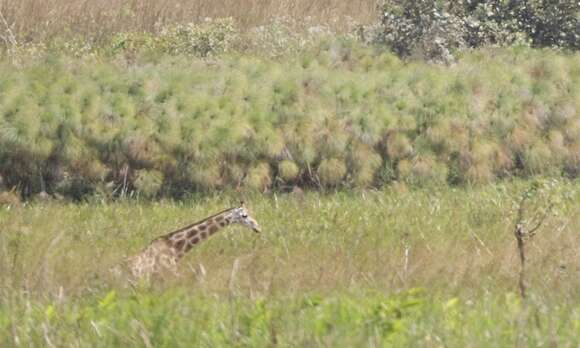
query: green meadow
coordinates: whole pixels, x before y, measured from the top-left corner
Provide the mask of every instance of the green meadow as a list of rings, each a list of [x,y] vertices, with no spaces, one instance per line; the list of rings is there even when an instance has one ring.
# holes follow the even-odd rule
[[[254,0],[74,1],[0,0],[0,347],[576,347],[580,346],[580,65],[577,3],[482,1],[274,1]],[[144,248],[154,238],[238,204],[242,198],[263,229],[260,234],[232,225],[195,247],[180,261],[178,274],[134,282],[111,270]]]
[[[531,226],[546,212],[548,202],[555,203],[534,238],[527,243],[527,299],[520,298],[517,283],[520,266],[513,232],[520,198],[531,183],[519,181],[471,188],[437,188],[408,190],[397,186],[381,190],[294,193],[246,196],[246,203],[264,231],[260,234],[232,225],[193,249],[179,264],[179,277],[133,285],[110,274],[108,269],[145,246],[151,239],[237,203],[238,194],[217,194],[180,201],[120,201],[112,203],[97,200],[79,204],[54,201],[0,209],[0,346],[106,347],[123,345],[148,347],[229,346],[339,347],[418,346],[430,347],[539,346],[577,347],[579,343],[580,315],[579,247],[580,191],[577,181],[551,182],[534,194],[525,209],[524,224]]]

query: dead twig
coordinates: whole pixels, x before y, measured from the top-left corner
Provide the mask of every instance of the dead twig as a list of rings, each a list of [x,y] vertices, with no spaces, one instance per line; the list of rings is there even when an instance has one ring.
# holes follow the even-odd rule
[[[403,271],[404,279],[407,280],[409,272],[408,273],[409,267],[410,248],[410,244],[408,240],[409,236],[409,232],[405,232],[403,236],[403,240],[402,242],[404,249],[404,256]]]

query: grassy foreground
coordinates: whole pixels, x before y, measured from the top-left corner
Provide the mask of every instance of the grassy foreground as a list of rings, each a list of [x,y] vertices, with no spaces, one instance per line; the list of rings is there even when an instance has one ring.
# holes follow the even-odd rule
[[[193,199],[187,202],[80,204],[47,203],[0,210],[0,346],[53,346],[106,347],[123,345],[164,347],[185,346],[406,346],[578,346],[580,323],[579,261],[580,192],[578,182],[563,182],[554,187],[559,203],[528,247],[528,270],[529,298],[522,302],[517,294],[518,259],[512,231],[517,202],[527,184],[515,183],[464,189],[438,189],[415,191],[391,189],[353,193],[258,196],[247,199],[253,213],[264,228],[260,235],[235,227],[221,232],[192,251],[181,263],[181,278],[132,288],[108,275],[107,268],[144,246],[151,238],[234,204],[233,196]],[[544,208],[547,202],[539,195],[528,208],[528,220]]]

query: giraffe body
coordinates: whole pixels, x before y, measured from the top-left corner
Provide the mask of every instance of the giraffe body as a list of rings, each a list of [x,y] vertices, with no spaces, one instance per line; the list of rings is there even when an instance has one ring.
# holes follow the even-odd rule
[[[130,272],[133,278],[139,279],[144,278],[148,279],[153,275],[163,275],[167,273],[177,275],[177,265],[179,260],[190,250],[197,244],[201,242],[221,229],[231,224],[237,223],[252,229],[256,232],[260,232],[260,228],[256,220],[249,216],[248,212],[242,203],[240,207],[228,209],[195,223],[154,239],[148,246],[135,256],[131,257],[127,260]]]
[[[165,270],[177,275],[177,267],[178,255],[175,249],[171,248],[165,240],[161,239],[156,239],[142,251],[128,260],[130,272],[133,277],[137,279],[142,278],[149,278],[149,276],[156,274],[162,274]]]

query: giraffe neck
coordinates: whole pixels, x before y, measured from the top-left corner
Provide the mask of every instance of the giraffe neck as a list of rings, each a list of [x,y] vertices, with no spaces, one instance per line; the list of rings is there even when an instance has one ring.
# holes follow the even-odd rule
[[[176,251],[178,256],[181,257],[195,245],[201,242],[218,231],[231,223],[230,210],[217,214],[164,236],[164,238],[172,248]]]

